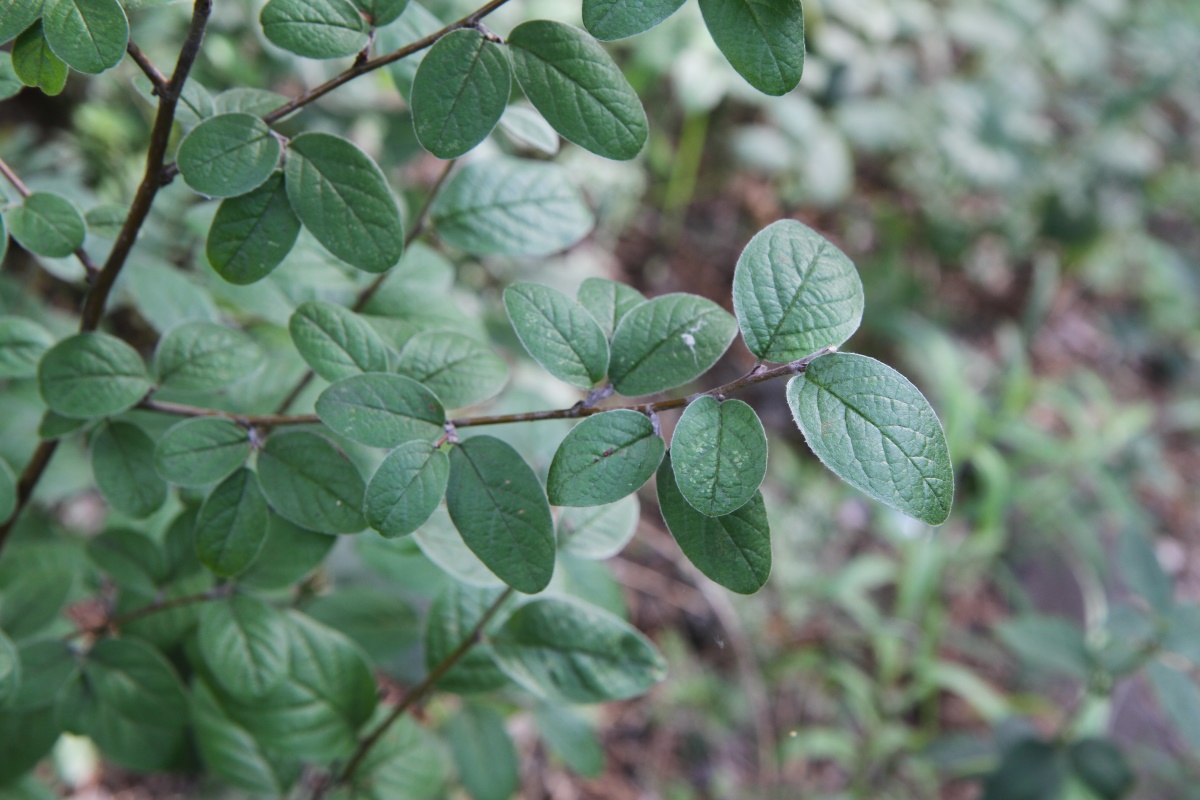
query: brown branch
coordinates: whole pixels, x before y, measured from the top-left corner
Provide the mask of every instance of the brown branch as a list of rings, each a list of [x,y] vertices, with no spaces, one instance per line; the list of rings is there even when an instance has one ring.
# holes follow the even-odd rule
[[[63,637],[65,642],[88,635],[97,635],[152,615],[166,611],[198,603],[211,601],[228,596],[228,591],[216,589],[205,592],[157,601],[124,614],[116,615],[97,625],[81,628]]]
[[[167,91],[170,83],[168,78],[160,72],[143,52],[131,39],[127,45],[127,52],[150,81],[154,88],[156,94],[160,96]]]
[[[17,488],[17,498],[14,510],[7,520],[0,526],[0,550],[2,550],[22,511],[31,499],[34,489],[40,480],[58,446],[58,440],[44,440],[39,443],[18,479]]]
[[[32,193],[28,188],[3,159],[0,159],[0,173],[13,187],[22,198],[28,198]]]
[[[240,414],[213,409],[170,402],[158,401],[148,398],[140,402],[136,407],[173,416],[188,417],[218,417],[228,419],[246,428],[270,428],[285,425],[316,424],[322,422],[316,414],[291,415],[287,414]]]

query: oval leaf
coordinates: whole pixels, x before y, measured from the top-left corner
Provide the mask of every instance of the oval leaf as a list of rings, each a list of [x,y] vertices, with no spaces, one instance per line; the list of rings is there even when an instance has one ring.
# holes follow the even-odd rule
[[[629,37],[649,30],[668,18],[683,5],[684,0],[584,0],[582,10],[584,26],[597,39],[608,41]]]
[[[17,37],[13,45],[11,58],[13,69],[19,80],[27,86],[38,87],[48,96],[59,95],[64,89],[68,74],[68,67],[50,48],[43,34],[41,19],[38,19]]]
[[[397,360],[397,371],[423,384],[435,393],[446,407],[459,408],[483,401],[497,394],[507,381],[508,369],[504,361],[483,344],[465,335],[444,331],[424,331],[413,336],[402,349]]]
[[[129,24],[123,9],[117,0],[51,0],[47,3],[43,22],[44,36],[54,52],[73,69],[87,74],[98,74],[117,65],[124,57],[129,38]]]
[[[416,439],[432,440],[442,435],[445,418],[444,409],[436,396],[420,383],[400,375],[375,373],[351,376],[340,380],[323,391],[316,403],[317,415],[336,433],[369,446],[389,448]]]
[[[560,506],[593,506],[614,502],[636,491],[653,475],[663,457],[665,445],[647,415],[631,410],[614,410],[588,417],[571,430],[556,452],[549,471],[547,486],[550,503]]]
[[[21,663],[16,645],[0,630],[0,708],[5,708],[10,700],[18,694],[21,686]]]
[[[818,358],[788,383],[787,398],[795,419],[814,453],[839,477],[879,501],[931,525],[940,525],[949,515],[954,495],[954,478],[945,436],[935,412],[919,390],[900,373],[873,359],[860,355],[836,353]]]
[[[606,373],[608,361],[608,346],[604,333],[586,309],[551,287],[530,283],[515,283],[504,290],[503,297],[506,311],[518,337],[532,357],[554,376],[578,388],[591,389]]]
[[[665,662],[651,642],[635,629],[611,614],[593,606],[565,599],[538,598],[519,607],[489,639],[496,662],[509,677],[534,693],[562,703],[596,703],[630,698],[642,694],[665,676]]]
[[[264,357],[262,350],[254,340],[240,331],[210,322],[197,321],[183,324],[168,331],[159,342],[155,355],[155,367],[160,387],[181,391],[210,391],[222,389],[254,372],[262,364]]]
[[[208,604],[201,612],[197,634],[200,652],[212,676],[225,692],[238,700],[251,701],[264,696],[284,680],[288,671],[288,622],[285,616],[259,599],[244,595],[237,595],[220,602]]]
[[[41,395],[51,410],[66,417],[91,418],[114,415],[131,407],[141,400],[150,387],[141,358],[128,344],[110,335],[98,333],[85,333],[67,337],[45,353],[38,367],[38,378]]]
[[[611,338],[617,326],[627,313],[635,307],[646,301],[645,296],[628,285],[600,278],[588,278],[582,282],[577,293],[577,301],[590,313],[600,326],[606,337]]]
[[[290,141],[285,171],[287,194],[293,210],[306,227],[326,249],[339,258],[360,269],[375,273],[385,272],[399,261],[404,245],[404,231],[397,203],[380,169],[368,156],[347,140],[326,133],[303,133]]]
[[[266,501],[254,472],[246,468],[241,468],[216,486],[203,503],[195,523],[194,534],[197,558],[215,574],[226,577],[234,576],[246,569],[257,555],[267,534],[268,510]]]
[[[446,491],[449,475],[449,458],[426,441],[413,441],[399,446],[382,462],[367,486],[364,512],[369,525],[385,537],[394,538],[410,534],[431,518]]]
[[[303,431],[293,431],[271,436],[258,458],[258,468],[263,491],[273,510],[286,519],[302,527],[327,534],[356,533],[366,527],[361,511],[365,487],[356,467],[327,440],[315,434]]]
[[[16,509],[17,501],[17,479],[11,467],[4,459],[0,458],[0,520],[8,520]]]
[[[1072,743],[1067,753],[1072,770],[1101,800],[1120,800],[1128,795],[1136,782],[1136,776],[1120,748],[1112,740],[1096,737],[1088,737]]]
[[[474,800],[508,800],[518,788],[519,770],[516,750],[505,726],[504,719],[499,713],[487,707],[465,703],[446,724],[444,731],[461,781]]]
[[[86,226],[83,217],[71,202],[56,194],[37,192],[22,200],[21,204],[7,211],[6,218],[13,238],[26,249],[35,254],[55,258],[68,257],[83,244],[86,234]]]
[[[673,434],[672,449],[675,477],[680,492],[692,507],[709,517],[732,513],[755,497],[766,473],[767,459],[767,441],[763,425],[752,408],[740,400],[719,401],[706,395],[696,400],[685,409]]]
[[[828,346],[839,346],[857,330],[863,314],[864,300],[862,284],[854,265],[840,250],[807,226],[792,220],[784,220],[772,224],[754,236],[741,254],[735,272],[733,290],[734,309],[748,349],[766,361],[787,362],[802,358]]]
[[[711,517],[698,512],[685,500],[676,483],[671,454],[667,455],[658,471],[657,486],[660,508],[667,527],[686,556],[707,577],[728,589],[743,594],[751,594],[759,590],[769,577],[772,562],[767,515],[761,494],[756,491],[752,499],[732,513],[719,517]]]
[[[331,382],[366,372],[385,372],[388,368],[388,350],[382,339],[368,323],[349,309],[322,301],[308,301],[298,306],[289,320],[289,330],[293,341],[300,354],[315,373]]]
[[[417,138],[425,149],[442,159],[453,159],[464,155],[486,138],[503,115],[511,90],[511,66],[507,55],[500,46],[475,29],[459,29],[440,38],[423,59],[414,79],[410,104]]]
[[[301,528],[275,514],[271,514],[266,539],[258,555],[247,570],[239,576],[239,584],[262,589],[282,589],[297,583],[319,566],[336,542],[334,537]]]
[[[510,445],[494,437],[480,436],[466,440],[451,450],[447,503],[450,516],[468,547],[502,580],[514,589],[529,594],[539,592],[547,586],[553,573],[555,548],[553,524],[546,496],[533,470]]]
[[[599,506],[567,508],[560,515],[557,522],[557,539],[560,552],[581,558],[593,560],[607,559],[618,554],[635,534],[640,515],[640,505],[636,495],[632,494],[616,502]]]
[[[432,671],[468,638],[482,616],[501,594],[502,589],[474,587],[454,581],[448,583],[429,608],[424,634],[424,652],[427,669]],[[438,689],[462,694],[493,691],[509,683],[507,676],[497,667],[488,649],[483,647],[474,647],[438,679]],[[498,625],[494,619],[489,627],[494,628]]]
[[[0,34],[0,44],[6,43],[27,29],[42,16],[44,8],[43,0],[0,0]]]
[[[632,159],[642,150],[648,136],[648,123],[640,99],[610,56],[591,36],[572,26],[548,20],[533,20],[519,25],[508,37],[517,79],[524,93],[543,116],[563,137],[601,156],[618,160]]]
[[[336,58],[356,54],[368,44],[368,25],[354,5],[348,0],[271,0],[261,10],[260,21],[267,39],[274,44],[300,56],[317,59]]]
[[[210,227],[206,245],[206,256],[214,271],[229,283],[247,285],[262,279],[277,267],[291,251],[299,234],[301,225],[288,200],[282,172],[276,172],[260,186],[249,193],[222,201]]]
[[[566,249],[586,236],[594,224],[594,219],[582,196],[563,168],[554,164],[503,159],[471,162],[459,170],[436,197],[431,212],[431,219],[439,235],[452,245],[474,255],[546,256]]]
[[[42,326],[31,320],[14,316],[2,316],[0,320],[0,379],[34,377],[37,372],[37,365],[42,356],[55,342],[54,336]]]
[[[115,422],[103,426],[92,442],[91,461],[93,472],[98,488],[112,507],[136,519],[144,518],[160,508],[166,499],[167,485],[154,468],[155,443],[142,429],[130,423]]]
[[[182,421],[168,429],[158,441],[154,455],[154,462],[159,475],[174,484],[184,486],[197,486],[206,485],[223,479],[244,463],[250,451],[250,440],[247,430],[228,419],[217,417],[201,417]]]
[[[279,161],[281,145],[268,126],[258,117],[243,113],[228,113],[214,116],[201,122],[180,143],[177,160],[180,173],[189,187],[202,194],[214,197],[230,197],[244,194],[262,185],[271,175]]]
[[[634,307],[621,320],[612,336],[609,375],[617,392],[629,396],[651,394],[687,383],[712,367],[728,347],[736,331],[736,323],[733,317],[711,301],[694,295],[679,293],[659,297]]]
[[[800,0],[773,0],[769,2],[754,0],[700,0],[700,8],[706,25],[715,43],[735,70],[753,86],[765,94],[777,96],[790,92],[798,85],[803,71],[805,51],[805,34],[803,14]]]

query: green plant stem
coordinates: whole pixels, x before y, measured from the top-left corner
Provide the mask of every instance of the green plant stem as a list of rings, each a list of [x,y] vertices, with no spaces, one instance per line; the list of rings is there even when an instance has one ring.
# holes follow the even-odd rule
[[[211,601],[228,595],[227,591],[212,590],[205,592],[157,601],[129,612],[112,617],[101,624],[79,629],[63,637],[65,642],[88,635],[100,634],[112,628],[117,628],[121,626],[158,613],[198,603]]]
[[[175,110],[180,94],[198,54],[212,8],[212,0],[195,0],[189,29],[170,81],[159,95],[159,105],[151,132],[144,173],[125,221],[102,268],[89,270],[90,290],[85,298],[79,328],[81,332],[95,331],[102,319],[108,297],[134,246],[159,189],[162,185],[161,175],[174,121]],[[0,527],[0,552],[5,545],[12,530],[56,451],[57,440],[40,442],[19,478],[16,507],[10,516]],[[13,177],[10,170],[4,174],[11,181]]]
[[[312,800],[319,800],[332,787],[348,783],[359,769],[372,749],[382,738],[390,727],[433,689],[437,682],[451,669],[481,640],[484,629],[501,607],[515,592],[509,587],[487,608],[473,628],[451,653],[435,666],[423,680],[411,689],[382,722],[361,741],[346,766],[335,779],[319,785],[312,795]]]
[[[3,159],[0,159],[0,173],[13,187],[22,198],[28,198],[32,193],[24,183]],[[98,268],[82,246],[75,249],[74,254],[84,268],[89,285],[93,282],[98,272]]]

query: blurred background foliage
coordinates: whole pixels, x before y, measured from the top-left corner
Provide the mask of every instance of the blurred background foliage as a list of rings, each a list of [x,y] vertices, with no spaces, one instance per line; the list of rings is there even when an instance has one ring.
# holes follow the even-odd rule
[[[378,298],[401,338],[405,319],[490,336],[515,370],[497,411],[555,407],[574,400],[525,362],[497,299],[507,281],[531,278],[571,290],[589,275],[621,279],[650,294],[690,290],[727,305],[735,258],[754,231],[781,217],[800,218],[840,244],[861,269],[869,313],[849,348],[893,362],[926,392],[944,421],[960,484],[951,521],[936,531],[869,502],[820,468],[793,426],[779,385],[756,386],[753,397],[773,440],[768,504],[775,533],[775,573],[759,595],[738,598],[699,578],[680,556],[646,496],[638,536],[607,569],[589,561],[555,579],[628,615],[664,648],[671,676],[646,699],[597,708],[590,724],[499,700],[522,760],[522,797],[1100,798],[1200,798],[1200,606],[1200,5],[1192,0],[806,0],[809,56],[800,89],[780,99],[759,96],[725,64],[692,3],[655,30],[611,47],[651,114],[651,144],[637,162],[609,163],[570,146],[561,154],[600,213],[596,234],[575,250],[542,263],[467,260],[416,247]],[[266,376],[234,390],[269,407],[302,367],[287,344],[286,319],[298,301],[350,298],[365,280],[303,239],[282,268],[254,287],[223,284],[204,263],[203,238],[216,203],[199,203],[178,181],[163,192],[121,286],[117,327],[150,350],[160,331],[186,318],[238,318],[273,353]],[[110,80],[75,76],[56,99],[27,91],[0,106],[0,152],[33,187],[64,192],[86,210],[125,202],[140,173],[150,112],[128,62]],[[364,536],[341,543],[323,569],[303,584],[308,611],[356,637],[402,686],[420,674],[419,615],[444,578],[428,563],[467,565],[431,532],[419,545]],[[403,98],[412,69],[401,66],[353,83],[305,112],[305,128],[343,132],[374,154],[413,208],[440,168],[417,144]],[[250,86],[292,95],[341,67],[292,57],[264,43],[253,3],[219,3],[194,77],[212,92]],[[100,518],[82,443],[55,460],[41,497],[57,506],[57,566],[17,557],[0,563],[5,581],[65,575],[72,601],[94,593],[93,575],[68,554],[79,534],[125,521]],[[12,247],[0,279],[0,313],[32,316],[64,335],[78,298],[75,262],[32,258]],[[33,446],[41,405],[29,381],[4,385],[0,455],[19,465]],[[157,63],[169,63],[187,17],[182,6],[145,0],[133,36]],[[544,472],[567,423],[498,430]],[[497,32],[536,15],[578,23],[578,3],[525,0],[488,19]],[[68,784],[94,781],[76,741],[59,746],[60,777]],[[185,790],[105,773],[105,784],[156,798]],[[742,374],[754,359],[737,343],[706,385]],[[447,303],[433,308],[406,299],[413,281],[443,293]],[[429,706],[427,723],[438,725],[459,702],[448,697]],[[179,504],[137,526],[160,537]],[[446,20],[475,6],[447,0],[427,5]],[[531,152],[500,130],[483,148]],[[94,223],[87,248],[100,258],[109,244]],[[1017,775],[1040,776],[1042,788],[1014,794]]]

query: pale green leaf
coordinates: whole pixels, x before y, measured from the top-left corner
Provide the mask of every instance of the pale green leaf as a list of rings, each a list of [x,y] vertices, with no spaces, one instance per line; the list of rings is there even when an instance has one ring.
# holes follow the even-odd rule
[[[69,256],[83,244],[86,234],[86,226],[83,216],[69,200],[56,194],[37,192],[27,197],[18,205],[6,211],[5,215],[12,237],[23,247],[33,253],[44,256],[58,258]]]
[[[515,283],[506,288],[503,295],[506,311],[518,337],[532,357],[554,376],[578,388],[590,389],[605,375],[608,363],[608,346],[603,331],[585,308],[556,290],[544,285],[529,283]]]
[[[189,392],[219,390],[250,375],[260,367],[264,360],[263,351],[255,341],[243,332],[210,322],[197,321],[182,324],[169,330],[160,340],[155,353],[155,369],[160,387]]]
[[[113,204],[103,204],[90,208],[84,215],[88,233],[104,239],[113,240],[117,238],[127,217],[129,209],[123,205]]]
[[[426,667],[431,671],[468,638],[486,610],[500,597],[502,589],[470,586],[457,582],[450,582],[435,599],[428,612],[424,635],[424,650]],[[439,678],[437,685],[440,690],[464,694],[492,691],[509,684],[507,676],[497,667],[487,647],[475,647],[470,650],[448,671]],[[500,622],[494,618],[488,630],[494,630]]]
[[[483,401],[499,393],[507,381],[508,369],[504,361],[485,345],[465,335],[444,331],[425,331],[413,336],[400,351],[396,364],[396,371],[421,383],[434,392],[446,408],[459,408]]]
[[[0,379],[21,378],[28,378],[36,376],[38,363],[42,356],[54,343],[55,339],[49,331],[34,321],[17,316],[1,316],[0,321]]]
[[[505,585],[468,546],[450,518],[447,508],[443,505],[438,507],[428,521],[412,534],[411,542],[416,545],[420,555],[458,583],[476,587],[501,587]]]
[[[290,98],[279,93],[263,89],[250,87],[235,87],[222,92],[214,98],[214,112],[223,114],[228,113],[245,113],[260,117],[287,103]]]
[[[628,285],[600,278],[588,278],[582,282],[577,293],[577,301],[590,313],[600,326],[606,337],[611,338],[618,324],[631,309],[647,300],[645,296]]]
[[[1076,625],[1060,617],[1037,615],[1026,615],[1005,621],[996,627],[997,638],[1019,656],[1024,663],[1039,671],[1066,676],[1085,681],[1090,677],[1093,668],[1083,631]]]
[[[20,656],[17,647],[4,632],[0,630],[0,709],[4,709],[12,698],[16,697],[20,689],[22,680]]]
[[[440,31],[443,27],[443,23],[416,0],[412,0],[398,19],[376,30],[376,50],[382,53],[393,52]],[[405,58],[390,63],[387,68],[401,95],[407,99],[411,97],[411,90],[416,72],[429,49],[422,49]]]
[[[17,500],[17,481],[16,476],[11,467],[4,459],[0,457],[0,520],[8,520],[16,508]]]
[[[605,769],[605,752],[595,729],[586,718],[567,707],[542,702],[534,710],[536,724],[543,743],[554,753],[565,762],[570,769],[581,776],[592,778],[599,776]]]
[[[767,459],[767,438],[762,424],[753,408],[739,400],[718,401],[706,395],[689,404],[680,418],[673,435],[671,447],[675,478],[680,492],[692,507],[709,517],[732,513],[755,497],[766,473]]]
[[[516,790],[519,782],[519,773],[516,749],[505,727],[504,718],[491,708],[467,702],[447,722],[444,729],[461,782],[474,800],[508,800]]]
[[[560,147],[560,139],[557,133],[536,110],[521,104],[513,104],[508,106],[499,122],[499,127],[513,143],[521,147],[529,148],[548,155],[556,155]]]
[[[556,528],[559,552],[594,561],[607,559],[619,553],[632,538],[636,531],[640,515],[640,505],[635,493],[613,503],[596,506],[565,508],[559,516]]]
[[[191,130],[179,145],[177,160],[180,173],[189,187],[202,194],[213,197],[232,197],[247,193],[262,185],[271,175],[278,163],[283,147],[270,129],[259,117],[244,113],[228,113],[210,117]]]

